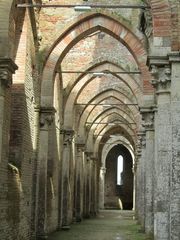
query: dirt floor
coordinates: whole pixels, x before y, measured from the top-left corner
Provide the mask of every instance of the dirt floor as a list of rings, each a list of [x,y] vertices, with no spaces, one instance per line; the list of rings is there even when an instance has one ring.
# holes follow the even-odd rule
[[[106,210],[104,211],[100,211],[96,218],[86,219],[80,223],[76,223],[72,224],[70,230],[56,232],[49,236],[48,240],[150,240],[151,238],[141,232],[141,227],[135,223],[137,222],[133,218],[133,212],[127,211]]]

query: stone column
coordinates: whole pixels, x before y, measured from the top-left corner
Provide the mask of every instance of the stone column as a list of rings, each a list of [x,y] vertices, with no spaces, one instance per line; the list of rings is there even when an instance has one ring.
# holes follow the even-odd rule
[[[9,138],[10,118],[10,105],[8,106],[5,104],[8,103],[9,105],[10,101],[10,87],[12,83],[12,75],[18,67],[17,66],[11,59],[5,58],[0,58],[0,163],[1,163],[3,156],[7,155],[5,152],[9,144]],[[8,124],[8,125],[6,124],[7,122]]]
[[[90,212],[92,216],[95,216],[96,214],[96,200],[97,202],[96,195],[96,183],[97,185],[96,180],[96,165],[97,159],[95,157],[91,157],[91,204],[90,208],[91,206]]]
[[[62,229],[64,229],[65,230],[70,228],[70,224],[72,220],[71,218],[73,209],[72,210],[71,202],[71,198],[70,179],[70,165],[72,153],[72,142],[74,134],[74,131],[70,129],[66,129],[68,130],[62,130],[61,133],[63,133],[64,137],[63,150],[62,169]]]
[[[98,209],[97,200],[98,202],[97,191],[98,191],[97,186],[98,182],[97,179],[97,168],[98,160],[99,159],[95,158],[94,159],[93,165],[94,163],[94,169],[93,167],[94,171],[94,214],[97,215]]]
[[[137,147],[135,161],[134,167],[135,181],[135,214],[136,218],[140,224],[140,214],[141,204],[140,197],[141,193],[140,189],[141,183],[140,164],[138,164],[142,161],[140,159],[141,157],[141,151],[139,147]]]
[[[105,167],[101,167],[100,169],[99,184],[99,209],[104,209],[105,191],[105,179],[106,169]]]
[[[178,240],[180,237],[180,57],[179,53],[176,52],[169,55],[169,60],[171,64],[172,69],[171,82],[171,108],[172,130],[172,163],[170,171],[170,206],[170,239],[173,240]]]
[[[86,156],[86,187],[85,185],[86,189],[86,217],[90,217],[91,203],[91,176],[92,172],[91,171],[91,160],[92,152],[85,152]]]
[[[136,172],[137,176],[136,195],[136,202],[137,210],[136,210],[139,223],[142,225],[144,231],[145,221],[145,152],[146,142],[145,133],[144,129],[141,129],[138,133],[138,141],[137,145],[136,154],[138,160],[136,164],[137,165],[136,169],[137,168]]]
[[[75,203],[76,211],[75,218],[76,216],[76,221],[79,222],[82,220],[83,214],[83,181],[84,183],[83,174],[83,153],[85,149],[85,144],[77,144],[76,147],[77,147],[76,156],[76,169],[75,186]]]
[[[171,70],[169,64],[168,58],[151,57],[149,58],[150,66],[154,79],[152,83],[156,89],[157,105],[157,111],[155,115],[155,155],[154,188],[154,234],[155,240],[170,240],[170,226],[169,222],[170,214],[170,176],[172,153],[172,137],[171,114],[171,98],[170,94],[171,80]]]
[[[141,137],[138,133],[138,139],[137,139],[135,155],[134,172],[136,177],[135,178],[135,212],[136,218],[140,224],[140,220],[141,198],[140,199],[141,193],[140,189],[141,183],[141,168],[140,170],[141,164],[140,166],[141,160],[142,150],[141,141]]]
[[[38,200],[36,207],[37,205],[36,213],[37,211],[37,239],[47,239],[47,171],[48,151],[48,150],[49,128],[53,121],[54,117],[54,112],[55,112],[54,108],[41,108],[40,111],[40,125],[39,146],[38,156],[37,177],[37,202]]]
[[[85,153],[83,155],[83,217],[86,217],[86,209],[87,211],[86,206],[87,198],[86,193],[87,177],[87,161],[86,159],[87,157]]]
[[[152,235],[154,227],[153,200],[153,195],[154,187],[153,189],[154,181],[154,131],[154,111],[155,111],[154,107],[141,107],[140,111],[142,115],[142,119],[144,120],[143,126],[145,130],[146,137],[146,141],[145,158],[144,157],[145,163],[145,213],[145,232],[149,234],[151,233]]]

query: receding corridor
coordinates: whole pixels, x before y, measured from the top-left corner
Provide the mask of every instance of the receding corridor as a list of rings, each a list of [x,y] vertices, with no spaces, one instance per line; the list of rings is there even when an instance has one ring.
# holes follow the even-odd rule
[[[100,212],[97,218],[87,219],[80,223],[76,223],[71,225],[71,229],[66,231],[60,231],[53,234],[49,236],[48,240],[151,240],[144,234],[143,234],[139,225],[136,225],[136,221],[133,218],[133,212],[129,211],[107,210]]]
[[[180,240],[180,0],[30,0],[0,0],[0,207],[0,240],[176,240]]]

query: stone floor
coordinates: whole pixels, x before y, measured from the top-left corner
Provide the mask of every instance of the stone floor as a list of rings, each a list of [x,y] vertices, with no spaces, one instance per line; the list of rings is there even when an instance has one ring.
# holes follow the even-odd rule
[[[119,211],[108,210],[100,212],[97,218],[84,220],[80,223],[76,223],[71,225],[71,230],[61,231],[53,234],[49,236],[48,240],[151,240],[140,230],[140,226],[136,225],[136,221],[133,218],[133,212],[127,211]]]

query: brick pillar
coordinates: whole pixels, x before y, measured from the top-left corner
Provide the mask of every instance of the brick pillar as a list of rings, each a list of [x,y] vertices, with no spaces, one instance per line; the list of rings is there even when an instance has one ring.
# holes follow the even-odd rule
[[[0,164],[5,154],[7,157],[7,148],[9,144],[9,128],[10,123],[6,121],[10,120],[10,104],[8,106],[5,104],[10,103],[10,88],[10,87],[12,83],[12,75],[18,67],[17,66],[11,59],[7,58],[0,58]],[[6,124],[7,122],[8,124],[8,125]],[[8,113],[8,117],[7,115]],[[6,154],[5,152],[6,150]]]
[[[38,163],[37,172],[38,170],[37,177],[37,207],[37,211],[36,209],[37,215],[37,239],[47,239],[47,171],[48,151],[48,150],[49,128],[53,121],[54,115],[54,108],[41,108],[40,111],[40,127],[39,144],[38,159]]]
[[[171,81],[171,71],[169,63],[168,58],[153,57],[149,57],[150,66],[154,79],[152,83],[156,90],[157,111],[155,114],[155,152],[154,181],[155,179],[154,186],[154,236],[155,240],[170,240],[170,209],[170,175],[172,155],[172,135],[171,112],[171,97],[170,93]]]
[[[64,229],[65,230],[70,228],[70,224],[72,221],[72,214],[73,208],[72,210],[71,202],[70,175],[70,165],[72,154],[72,142],[74,134],[74,131],[71,129],[64,129],[66,130],[62,130],[62,132],[64,136],[63,150],[62,169],[62,229]]]
[[[76,221],[79,222],[82,220],[83,210],[83,185],[84,181],[83,176],[83,157],[85,148],[85,144],[77,144],[76,147],[77,147],[76,156],[76,168],[75,185],[75,205],[76,211],[75,218],[76,216]]]
[[[104,205],[105,191],[105,179],[106,169],[105,167],[101,167],[100,169],[99,184],[99,209],[104,209]]]
[[[145,130],[146,138],[145,160],[145,229],[146,233],[151,234],[153,233],[154,225],[153,200],[153,193],[154,187],[153,189],[154,181],[154,131],[154,113],[155,109],[152,105],[152,107],[142,107],[140,110],[142,117],[144,121],[143,126]]]
[[[176,53],[177,52],[170,54],[169,59],[172,68],[171,83],[171,108],[172,130],[172,163],[170,171],[170,225],[170,239],[173,240],[178,240],[180,236],[180,174],[179,176],[180,170],[180,56],[178,52]]]

